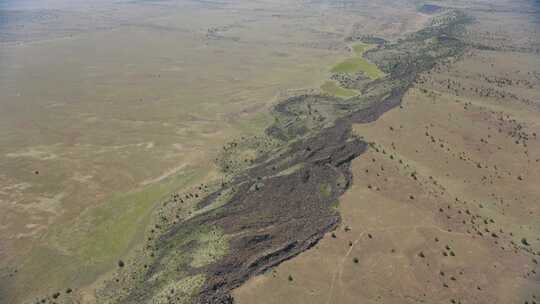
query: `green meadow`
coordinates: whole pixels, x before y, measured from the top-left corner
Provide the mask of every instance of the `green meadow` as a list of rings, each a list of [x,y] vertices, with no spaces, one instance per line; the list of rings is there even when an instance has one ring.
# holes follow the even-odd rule
[[[339,97],[351,97],[359,94],[357,91],[341,87],[335,82],[333,81],[327,81],[321,86],[321,90],[326,93]]]
[[[368,78],[375,79],[381,78],[384,74],[376,65],[369,62],[363,58],[359,57],[353,57],[355,58],[350,58],[343,61],[339,63],[332,68],[331,72],[336,73],[348,73],[353,74],[361,72],[365,74]]]
[[[332,67],[331,73],[342,73],[353,74],[362,73],[373,80],[383,77],[384,73],[374,64],[368,61],[362,57],[366,51],[374,47],[373,45],[362,43],[358,43],[351,47],[355,57],[348,58],[337,64]],[[337,97],[348,98],[359,94],[359,92],[355,90],[341,87],[336,81],[326,81],[320,87],[323,92]]]
[[[89,209],[78,218],[62,227],[57,227],[46,236],[52,246],[35,248],[25,264],[27,268],[32,269],[32,277],[26,277],[26,272],[20,279],[24,281],[35,282],[46,281],[53,285],[69,287],[77,285],[90,283],[126,255],[136,244],[140,243],[157,202],[162,201],[172,192],[202,178],[206,173],[208,169],[194,168],[183,170],[182,174],[170,177],[160,182],[148,185],[139,190],[124,194],[118,194],[109,201],[95,208]]]
[[[331,70],[332,73],[345,73],[354,74],[362,72],[371,79],[377,79],[383,77],[384,73],[374,64],[368,61],[361,56],[373,46],[366,44],[361,44],[356,44],[352,46],[353,51],[356,55],[355,57],[349,58],[335,65]]]

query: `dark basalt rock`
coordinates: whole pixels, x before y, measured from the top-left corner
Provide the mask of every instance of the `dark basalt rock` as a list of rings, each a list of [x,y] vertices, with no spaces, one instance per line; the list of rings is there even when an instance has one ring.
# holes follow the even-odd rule
[[[441,12],[443,9],[442,7],[437,5],[431,4],[423,4],[423,5],[419,7],[418,11],[425,14],[433,14]]]
[[[194,246],[193,241],[178,242],[201,227],[219,227],[228,238],[229,249],[226,255],[200,269],[181,264],[189,274],[206,274],[204,284],[191,303],[234,303],[229,292],[253,276],[262,273],[312,247],[328,232],[334,230],[340,222],[340,216],[334,205],[352,182],[350,162],[367,150],[368,144],[352,134],[352,123],[370,123],[389,110],[399,105],[405,92],[414,82],[418,73],[431,69],[438,60],[459,55],[464,46],[460,42],[449,38],[456,24],[463,21],[457,13],[455,19],[450,18],[446,26],[423,30],[395,44],[386,43],[369,53],[373,62],[381,66],[396,55],[418,57],[401,59],[399,63],[386,65],[386,77],[373,81],[363,89],[370,94],[345,100],[323,95],[303,95],[290,98],[276,105],[273,110],[277,122],[266,130],[266,134],[284,142],[279,150],[261,156],[249,167],[232,178],[226,187],[235,189],[234,194],[226,203],[214,209],[178,223],[160,236],[157,242],[159,247],[152,262],[144,274],[144,284],[132,289],[118,302],[125,303],[143,303],[149,301],[161,286],[150,279],[170,264],[171,257],[178,253],[192,252]],[[210,206],[226,188],[224,187],[206,197],[198,204],[199,208]],[[444,36],[436,47],[426,44],[423,40]],[[419,50],[410,53],[411,46],[417,46]],[[281,175],[276,172],[290,172]],[[319,116],[314,119],[314,112]]]

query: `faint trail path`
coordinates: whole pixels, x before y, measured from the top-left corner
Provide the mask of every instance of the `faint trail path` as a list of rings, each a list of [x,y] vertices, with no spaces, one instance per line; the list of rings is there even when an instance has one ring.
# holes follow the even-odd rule
[[[336,280],[339,275],[340,279],[342,274],[343,268],[343,266],[348,257],[354,248],[354,247],[359,241],[361,236],[365,234],[366,232],[367,231],[363,232],[358,236],[359,238],[354,241],[352,246],[348,246],[351,247],[348,249],[346,254],[342,258],[337,269],[336,270],[333,275],[329,293],[328,292],[328,297],[326,303],[326,304],[330,304],[332,297],[335,285]]]
[[[367,230],[359,234],[356,240],[353,241],[353,243],[339,262],[337,267],[333,274],[331,283],[330,288],[327,299],[326,304],[330,304],[333,296],[334,290],[336,283],[336,281],[339,277],[339,282],[341,282],[341,279],[345,262],[347,261],[352,251],[357,244],[360,240],[366,233],[385,232],[393,230],[402,230],[409,229],[416,230],[422,228],[434,229],[447,234],[451,234],[470,237],[468,234],[459,232],[450,232],[439,227],[434,225],[416,225],[414,226],[397,226],[378,229]]]

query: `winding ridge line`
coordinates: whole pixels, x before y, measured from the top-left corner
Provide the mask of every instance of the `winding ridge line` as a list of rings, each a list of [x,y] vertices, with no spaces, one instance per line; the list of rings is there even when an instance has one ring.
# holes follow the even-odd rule
[[[347,190],[352,180],[350,162],[368,149],[368,143],[352,134],[352,124],[372,122],[389,110],[399,105],[405,93],[414,83],[418,74],[432,69],[439,61],[458,59],[467,46],[456,37],[470,19],[460,11],[449,10],[435,18],[431,25],[394,43],[371,37],[356,37],[348,40],[376,41],[379,46],[366,52],[364,56],[386,73],[384,78],[352,85],[363,94],[347,99],[342,99],[325,95],[302,95],[289,98],[276,105],[272,111],[276,122],[266,130],[266,135],[279,143],[278,147],[259,156],[251,166],[235,173],[231,179],[199,203],[199,208],[219,206],[175,224],[162,233],[146,251],[149,259],[137,275],[139,279],[127,286],[113,281],[107,283],[101,294],[107,303],[168,303],[229,304],[234,302],[230,292],[256,274],[260,274],[312,247],[328,232],[333,230],[340,222],[340,216],[335,207],[339,197]],[[227,252],[203,266],[194,267],[192,254],[201,241],[197,237],[202,231],[211,234],[221,230],[227,243]],[[171,288],[171,283],[186,278],[205,278],[176,288]],[[225,203],[217,204],[220,193],[235,189]]]

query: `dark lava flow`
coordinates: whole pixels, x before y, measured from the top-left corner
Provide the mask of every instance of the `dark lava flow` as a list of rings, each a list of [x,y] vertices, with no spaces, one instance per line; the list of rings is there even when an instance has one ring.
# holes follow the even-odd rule
[[[368,144],[352,133],[352,124],[372,122],[387,111],[399,105],[406,90],[413,85],[419,73],[429,71],[437,63],[458,58],[462,55],[465,45],[456,37],[468,18],[458,11],[448,11],[434,19],[431,25],[393,44],[378,38],[351,35],[350,41],[378,42],[378,46],[364,55],[387,75],[379,80],[359,82],[355,88],[363,93],[347,100],[323,95],[305,95],[292,97],[276,105],[273,112],[277,122],[266,130],[268,136],[280,142],[280,147],[258,157],[252,166],[239,172],[218,190],[201,201],[198,207],[212,206],[220,193],[233,188],[235,193],[224,204],[176,224],[162,233],[148,249],[151,258],[139,275],[141,279],[114,296],[112,289],[121,289],[113,282],[109,284],[108,301],[122,303],[150,303],[171,281],[180,280],[187,275],[205,274],[205,282],[195,295],[188,295],[191,303],[234,303],[230,292],[250,278],[312,247],[328,232],[336,228],[340,221],[340,216],[336,208],[338,199],[348,188],[352,180],[350,162],[367,150]],[[193,267],[185,254],[193,251],[198,241],[192,237],[201,227],[218,228],[228,237],[228,252],[216,261],[201,267]],[[171,289],[170,302],[180,301]]]

